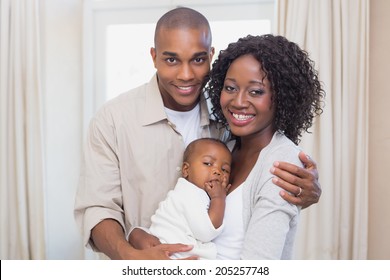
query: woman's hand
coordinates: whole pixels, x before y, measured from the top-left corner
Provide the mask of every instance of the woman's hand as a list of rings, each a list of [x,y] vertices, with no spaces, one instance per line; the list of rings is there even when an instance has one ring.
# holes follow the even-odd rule
[[[306,168],[302,168],[287,162],[275,162],[274,165],[270,172],[276,176],[273,180],[274,183],[285,190],[280,192],[280,195],[287,201],[291,203],[302,207],[302,209],[309,207],[309,206],[318,202],[322,192],[318,179],[319,178],[316,163],[304,153],[300,151],[299,157],[305,167]]]

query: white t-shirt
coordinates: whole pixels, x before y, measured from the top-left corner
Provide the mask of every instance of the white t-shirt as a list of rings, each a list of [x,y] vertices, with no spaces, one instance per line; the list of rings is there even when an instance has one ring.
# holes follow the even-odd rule
[[[213,241],[217,247],[217,259],[240,259],[242,249],[243,245],[244,235],[243,210],[243,183],[230,193],[226,198],[226,202],[224,218],[224,227],[222,231]]]
[[[191,142],[196,139],[200,138],[200,105],[198,104],[190,111],[184,111],[186,112],[176,111],[172,110],[165,107],[165,111],[167,115],[169,120],[176,126],[176,131],[180,133],[186,146]]]

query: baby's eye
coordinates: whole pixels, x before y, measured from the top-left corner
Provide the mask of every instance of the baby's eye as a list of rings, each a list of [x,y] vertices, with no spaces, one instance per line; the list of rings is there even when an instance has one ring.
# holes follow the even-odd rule
[[[228,169],[223,168],[222,171],[228,174],[230,173],[230,170]]]
[[[211,163],[209,162],[204,162],[203,164],[207,166],[211,166]]]

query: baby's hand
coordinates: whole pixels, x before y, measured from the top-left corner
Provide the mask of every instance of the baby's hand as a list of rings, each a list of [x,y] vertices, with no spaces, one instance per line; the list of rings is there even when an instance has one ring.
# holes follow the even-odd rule
[[[231,186],[231,183],[230,185],[227,177],[223,177],[222,183],[222,187],[225,189],[226,193],[227,193]]]
[[[227,192],[231,185],[229,184],[228,183],[226,178],[225,177],[221,180],[223,181],[214,180],[205,183],[205,189],[208,194],[210,198],[210,199],[221,198],[225,199],[227,194]]]

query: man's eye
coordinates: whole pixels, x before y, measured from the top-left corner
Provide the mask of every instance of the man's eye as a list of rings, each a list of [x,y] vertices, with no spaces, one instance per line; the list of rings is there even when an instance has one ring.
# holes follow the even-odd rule
[[[171,64],[176,62],[176,59],[174,58],[168,58],[165,60],[169,63],[171,63]]]
[[[198,63],[202,63],[206,60],[203,58],[196,58],[195,57],[194,62],[200,64]]]

